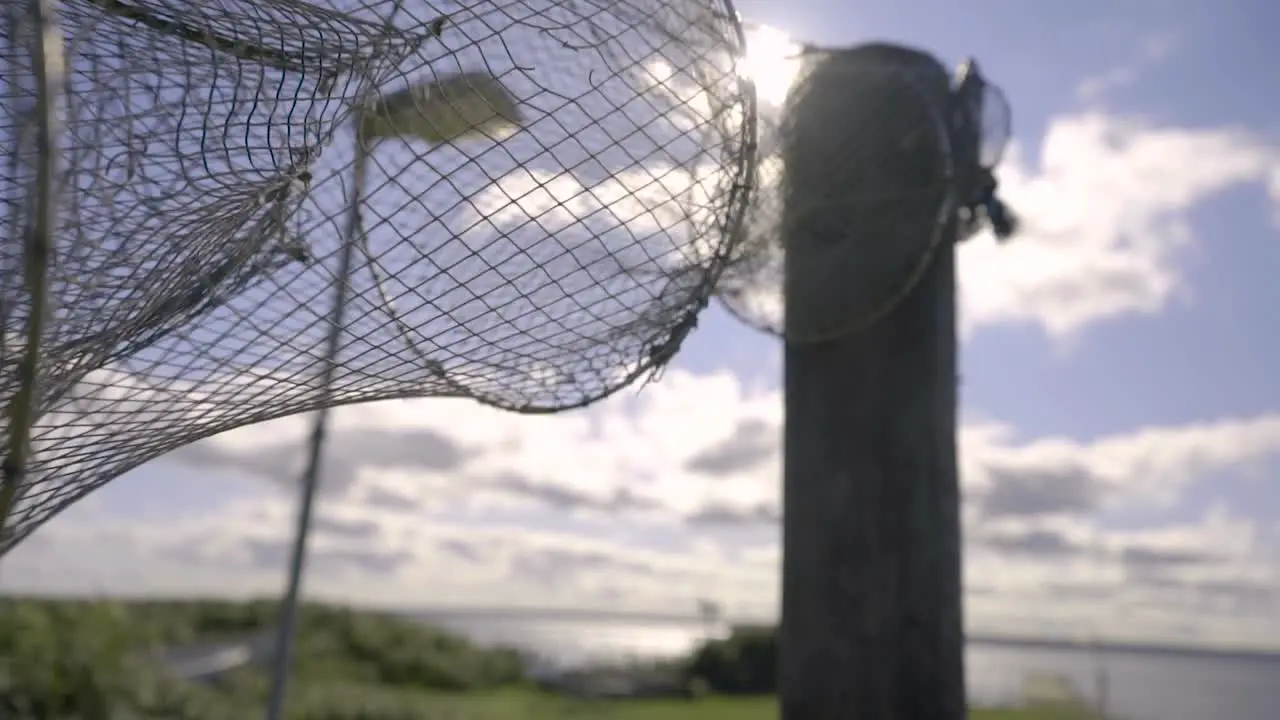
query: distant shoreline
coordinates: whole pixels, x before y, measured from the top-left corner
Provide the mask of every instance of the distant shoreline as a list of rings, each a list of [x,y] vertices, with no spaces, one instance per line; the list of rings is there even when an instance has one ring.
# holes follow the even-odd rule
[[[463,606],[407,609],[403,608],[352,605],[339,599],[309,597],[308,602],[338,605],[360,610],[435,623],[457,620],[498,620],[540,622],[572,622],[634,624],[667,624],[705,627],[710,621],[693,613],[672,613],[609,611],[586,608],[488,607],[467,607]],[[1009,647],[1088,652],[1094,650],[1173,656],[1273,661],[1280,662],[1280,647],[1273,649],[1244,647],[1240,648],[1110,641],[1044,637],[1035,638],[983,633],[967,635],[966,642],[993,647]],[[206,601],[214,598],[198,596],[164,596],[142,597],[59,594],[41,595],[22,593],[2,593],[5,599],[60,600],[109,600],[125,603],[144,601]],[[771,624],[753,620],[722,618],[713,624],[725,628],[743,625]],[[221,598],[228,602],[246,602],[246,598]],[[268,598],[252,598],[256,600],[272,600]]]
[[[691,614],[611,611],[569,608],[492,608],[442,607],[422,610],[390,610],[394,614],[432,622],[455,620],[497,620],[558,623],[562,622],[647,624],[658,623],[698,626],[707,624],[707,620]],[[1046,637],[1035,638],[983,633],[967,635],[966,642],[989,646],[1086,651],[1099,650],[1159,655],[1280,661],[1280,649],[1215,647],[1210,646],[1149,644],[1140,642],[1098,641]],[[727,618],[715,623],[723,627],[769,624],[757,620],[741,621]]]
[[[1075,640],[1035,639],[988,635],[972,635],[967,638],[968,642],[991,646],[997,646],[1057,650],[1068,649],[1088,652],[1094,650],[1128,652],[1152,655],[1187,656],[1222,659],[1237,659],[1264,660],[1280,662],[1280,649],[1274,650],[1247,648],[1220,648],[1189,646],[1172,646],[1136,643],[1124,643],[1099,641],[1095,643]]]

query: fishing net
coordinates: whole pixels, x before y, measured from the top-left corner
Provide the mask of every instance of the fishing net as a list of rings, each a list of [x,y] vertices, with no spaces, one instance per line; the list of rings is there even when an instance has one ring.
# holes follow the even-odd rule
[[[734,262],[717,289],[722,306],[749,325],[794,342],[818,342],[860,331],[887,315],[909,293],[926,270],[949,222],[958,214],[971,235],[986,218],[971,201],[980,176],[996,164],[1008,138],[1008,104],[975,71],[954,78],[931,55],[894,45],[870,44],[849,49],[827,50],[792,44],[787,60],[801,63],[783,103],[761,105],[757,189],[747,210],[742,243],[736,246]],[[784,308],[784,257],[791,280],[818,289],[793,295],[796,301],[817,303],[810,307]],[[832,128],[809,118],[844,117],[857,134],[855,142],[822,139],[829,136],[849,137],[848,128]],[[782,216],[787,203],[806,232],[784,238]],[[824,226],[822,217],[858,218],[856,223],[835,227]],[[974,156],[974,135],[980,135],[982,158]]]
[[[30,426],[30,461],[6,473],[9,505],[1,553],[54,514],[125,471],[186,443],[246,424],[347,403],[404,397],[459,396],[519,412],[548,412],[587,404],[655,371],[673,357],[731,256],[754,171],[754,95],[738,74],[741,30],[724,0],[497,0],[460,3],[377,0],[62,0],[56,18],[65,54],[64,73],[42,96],[32,56],[35,20],[16,7],[0,47],[1,135],[13,151],[0,182],[7,206],[0,230],[0,392],[9,404],[7,457],[13,458],[20,425]],[[47,257],[37,257],[29,238],[42,153],[28,140],[38,128],[34,110],[44,99],[57,99],[56,223]],[[42,311],[45,319],[34,376],[23,371],[32,323]],[[346,294],[335,356],[327,353],[337,287]],[[16,417],[11,400],[36,386],[29,416]]]

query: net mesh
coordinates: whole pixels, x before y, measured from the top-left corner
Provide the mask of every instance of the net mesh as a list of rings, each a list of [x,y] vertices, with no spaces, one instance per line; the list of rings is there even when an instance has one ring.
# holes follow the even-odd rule
[[[459,3],[270,0],[63,0],[57,19],[65,47],[65,81],[60,83],[57,230],[46,270],[50,308],[40,355],[31,457],[0,543],[4,553],[58,511],[132,467],[189,442],[246,424],[334,405],[389,398],[460,395],[511,411],[544,412],[588,404],[655,370],[674,355],[731,256],[753,174],[754,102],[751,85],[739,79],[740,27],[724,0],[499,0]],[[32,379],[20,372],[33,299],[25,234],[39,158],[29,142],[37,97],[28,34],[12,30],[3,37],[0,132],[13,151],[0,183],[7,205],[0,232],[0,391],[7,402]],[[348,301],[332,385],[322,382],[335,283],[348,283]],[[354,243],[350,275],[340,277],[338,257]],[[351,205],[359,207],[359,231],[345,226]]]
[[[844,50],[792,49],[803,61],[783,104],[761,105],[759,123],[758,189],[748,206],[743,238],[717,290],[721,304],[745,323],[793,342],[816,342],[858,331],[890,312],[926,268],[955,204],[953,194],[955,160],[949,131],[948,72],[927,54],[894,45],[870,44]],[[820,304],[784,309],[783,262],[785,253],[793,281],[819,288],[792,297]],[[848,138],[849,130],[816,124],[809,118],[826,118],[840,116],[857,130],[856,142],[822,140],[835,133]],[[808,230],[802,237],[784,238],[781,221],[785,204]],[[841,218],[858,217],[856,225],[826,228],[819,219],[825,215]],[[833,203],[844,209],[831,214]]]

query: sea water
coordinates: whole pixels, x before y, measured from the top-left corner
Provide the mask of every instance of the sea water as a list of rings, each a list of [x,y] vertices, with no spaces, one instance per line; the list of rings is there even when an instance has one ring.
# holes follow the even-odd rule
[[[1280,657],[1085,647],[1066,645],[1016,645],[978,641],[968,644],[966,670],[971,703],[981,705],[1017,703],[1029,675],[1054,675],[1070,680],[1083,695],[1105,706],[1110,715],[1127,720],[1269,720],[1280,716]],[[566,618],[496,617],[460,617],[443,614],[425,618],[464,633],[481,643],[513,645],[534,652],[549,665],[578,665],[589,662],[678,656],[688,652],[706,637],[727,632],[727,626],[694,621],[650,620],[631,622]]]

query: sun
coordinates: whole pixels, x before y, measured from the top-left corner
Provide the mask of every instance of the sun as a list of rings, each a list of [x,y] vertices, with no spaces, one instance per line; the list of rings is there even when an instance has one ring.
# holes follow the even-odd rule
[[[755,83],[758,98],[761,103],[776,106],[781,106],[800,68],[801,61],[798,55],[802,48],[785,33],[772,27],[753,23],[745,26],[746,50],[741,71]]]

